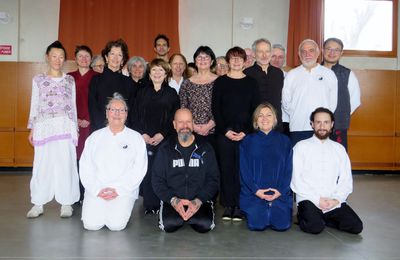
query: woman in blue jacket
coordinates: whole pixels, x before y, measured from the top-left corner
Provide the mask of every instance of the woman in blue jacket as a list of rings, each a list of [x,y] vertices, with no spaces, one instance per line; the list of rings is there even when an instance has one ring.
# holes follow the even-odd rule
[[[256,108],[253,114],[253,127],[258,131],[247,136],[240,145],[240,175],[241,179],[240,208],[246,214],[248,228],[251,230],[264,230],[269,227],[274,230],[283,231],[290,228],[292,220],[292,210],[293,196],[290,188],[290,184],[292,173],[292,147],[288,137],[274,130],[277,123],[276,111],[270,103],[263,103]]]

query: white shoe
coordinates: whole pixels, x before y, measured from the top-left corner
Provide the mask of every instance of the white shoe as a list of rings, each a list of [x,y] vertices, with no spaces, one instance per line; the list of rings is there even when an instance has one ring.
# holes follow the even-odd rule
[[[43,206],[41,205],[34,205],[31,209],[27,214],[27,218],[36,218],[43,214]]]
[[[73,213],[73,209],[72,206],[68,205],[62,205],[61,208],[60,213],[60,217],[62,218],[66,218],[71,217]]]

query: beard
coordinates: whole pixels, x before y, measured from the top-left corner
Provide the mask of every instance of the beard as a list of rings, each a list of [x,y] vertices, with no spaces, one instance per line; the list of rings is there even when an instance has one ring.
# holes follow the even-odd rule
[[[192,130],[188,128],[183,128],[178,131],[178,139],[183,142],[185,143],[186,142],[190,139],[193,134]]]
[[[314,133],[317,138],[321,140],[325,140],[329,138],[331,131],[332,130],[317,130],[319,131],[314,130]]]

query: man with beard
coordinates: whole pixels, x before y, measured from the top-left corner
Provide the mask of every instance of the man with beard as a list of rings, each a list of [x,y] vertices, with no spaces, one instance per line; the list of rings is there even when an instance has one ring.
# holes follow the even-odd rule
[[[352,191],[352,175],[350,161],[346,151],[343,146],[336,142],[328,139],[334,124],[334,114],[328,109],[320,107],[311,113],[310,119],[314,134],[311,138],[298,142],[294,148],[293,161],[293,171],[292,175],[291,188],[296,194],[296,200],[298,207],[298,219],[301,230],[308,233],[317,234],[323,231],[326,226],[336,228],[340,230],[354,234],[359,234],[363,228],[363,224],[359,217],[347,203],[347,198]]]
[[[293,146],[299,141],[306,139],[312,136],[313,132],[311,127],[308,123],[308,118],[312,111],[318,107],[325,107],[334,112],[337,106],[338,86],[337,79],[332,70],[318,64],[317,60],[320,54],[320,50],[316,42],[310,39],[305,39],[299,46],[298,54],[302,64],[289,72],[285,78],[282,93],[282,116],[283,122],[289,122],[290,136]]]
[[[159,227],[166,232],[173,232],[183,226],[185,222],[191,225],[194,230],[201,233],[207,232],[211,230],[215,227],[214,220],[214,211],[212,199],[216,195],[219,185],[219,172],[217,163],[214,152],[211,145],[198,138],[193,135],[193,120],[192,113],[187,108],[183,108],[176,111],[173,124],[178,136],[170,139],[161,145],[155,159],[152,174],[152,183],[155,194],[160,198],[161,202],[159,217]]]

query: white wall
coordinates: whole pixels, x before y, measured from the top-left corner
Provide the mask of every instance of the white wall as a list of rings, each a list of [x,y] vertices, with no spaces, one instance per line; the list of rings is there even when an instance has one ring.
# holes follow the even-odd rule
[[[268,39],[274,43],[281,43],[286,46],[289,8],[289,0],[220,0],[216,1],[212,0],[180,0],[179,7],[179,19],[180,23],[179,27],[181,52],[191,61],[193,54],[198,46],[203,45],[207,45],[211,47],[217,56],[224,55],[228,49],[236,45],[243,47],[250,47],[254,40],[262,37]],[[253,18],[254,25],[252,29],[246,30],[240,26],[240,22],[244,17],[249,17]]]
[[[21,6],[20,29],[20,61],[43,61],[46,48],[49,44],[58,39],[59,19],[60,0],[20,0]],[[70,53],[68,58],[72,58]]]
[[[18,22],[19,14],[19,6],[18,1],[0,0],[0,12],[5,12],[11,16],[11,21],[7,24],[0,23],[0,45],[12,45],[12,55],[0,55],[0,61],[18,61],[18,36],[19,20]]]
[[[43,61],[46,47],[52,42],[58,39],[59,13],[60,0],[0,0],[0,12],[7,12],[13,17],[12,22],[8,24],[0,24],[0,44],[12,45],[13,55],[11,56],[0,55],[0,61]]]

